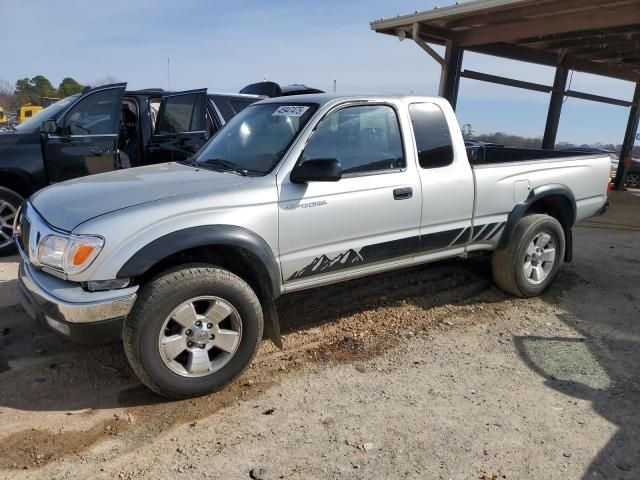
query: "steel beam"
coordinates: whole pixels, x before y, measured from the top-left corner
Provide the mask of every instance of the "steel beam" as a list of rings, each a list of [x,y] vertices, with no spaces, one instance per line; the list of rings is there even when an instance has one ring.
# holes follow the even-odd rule
[[[432,48],[425,41],[421,39],[420,34],[420,28],[419,23],[413,23],[412,33],[412,37],[415,43],[419,46],[443,67],[445,60]]]
[[[439,89],[439,95],[449,101],[454,110],[456,109],[463,55],[463,51],[454,40],[448,40],[446,44],[446,49],[444,63],[442,66],[442,70]]]
[[[564,65],[558,65],[556,69],[553,88],[551,95],[542,144],[542,149],[554,149],[560,120],[563,102],[569,71]]]
[[[617,191],[622,189],[625,171],[625,159],[631,155],[635,141],[638,129],[638,125],[640,121],[640,81],[636,85],[633,101],[633,104],[630,109],[628,121],[623,142],[621,149],[619,161],[614,182],[614,187]]]
[[[464,70],[461,74],[462,77],[476,80],[498,84],[518,88],[547,93],[552,92],[552,87],[546,85],[523,81],[512,79],[505,77],[487,74],[469,70]]]
[[[565,96],[575,98],[591,101],[613,105],[627,107],[631,107],[634,103],[627,101],[598,95],[590,94],[572,90],[568,90],[565,92]]]

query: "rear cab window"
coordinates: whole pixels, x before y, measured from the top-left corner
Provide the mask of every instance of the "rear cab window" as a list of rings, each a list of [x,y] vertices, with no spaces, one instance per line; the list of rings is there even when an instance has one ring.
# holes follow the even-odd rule
[[[440,168],[452,164],[454,158],[453,151],[453,145],[448,124],[443,111],[436,104],[430,103],[417,103],[409,105],[409,112],[417,148],[419,164],[422,169]]]

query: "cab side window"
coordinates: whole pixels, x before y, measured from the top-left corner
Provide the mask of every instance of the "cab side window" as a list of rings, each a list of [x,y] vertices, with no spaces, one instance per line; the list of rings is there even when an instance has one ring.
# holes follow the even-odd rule
[[[64,118],[64,122],[62,128],[63,135],[94,135],[115,134],[118,132],[119,114],[121,106],[116,102],[116,98],[111,90],[103,90],[87,96],[81,100],[68,111]]]
[[[159,122],[156,124],[155,135],[168,135],[183,132],[206,131],[205,118],[205,112],[202,111],[203,102],[196,101],[199,94],[185,94],[172,96],[167,98],[164,105],[164,109],[159,116]]]
[[[326,117],[311,139],[303,154],[303,161],[312,159],[335,158],[341,162],[343,174],[403,169],[406,165],[398,120],[395,111],[392,107],[385,105],[368,105],[342,108]]]
[[[418,154],[419,163],[421,168],[426,169],[443,167],[449,165],[453,162],[453,146],[448,124],[443,112],[437,105],[429,103],[410,104],[409,112],[412,123]]]

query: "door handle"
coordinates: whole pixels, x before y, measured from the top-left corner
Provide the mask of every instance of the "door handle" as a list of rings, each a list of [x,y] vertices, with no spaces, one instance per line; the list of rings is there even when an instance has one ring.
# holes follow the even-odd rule
[[[111,153],[110,150],[96,150],[92,149],[91,148],[90,153],[96,156],[98,156],[107,155]]]
[[[413,191],[411,187],[408,187],[404,188],[398,188],[393,190],[393,195],[395,200],[400,200],[409,199],[413,196]]]

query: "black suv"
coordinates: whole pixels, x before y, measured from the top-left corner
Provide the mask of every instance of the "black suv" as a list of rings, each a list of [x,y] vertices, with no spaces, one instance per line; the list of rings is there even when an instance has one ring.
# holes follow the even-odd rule
[[[126,91],[126,82],[93,88],[54,103],[29,120],[5,132],[0,132],[0,255],[8,253],[12,248],[13,219],[23,200],[47,185],[79,177],[118,169],[185,159],[192,155],[231,118],[253,102],[263,98],[266,94],[208,94],[206,89],[177,92],[166,92],[161,89]],[[255,84],[249,90],[263,91],[268,84],[273,91],[268,96],[302,93],[307,93],[308,87],[289,89],[297,91],[284,92],[271,81],[264,84]]]

